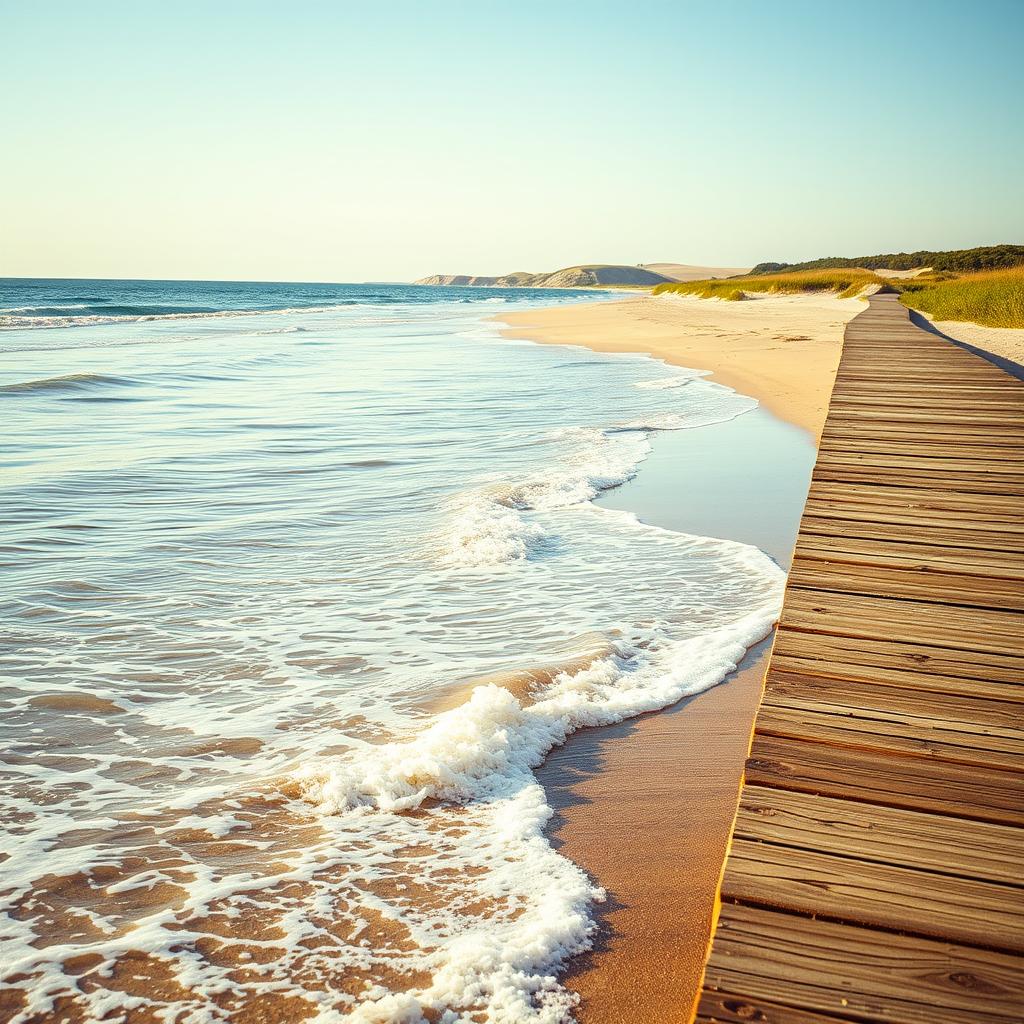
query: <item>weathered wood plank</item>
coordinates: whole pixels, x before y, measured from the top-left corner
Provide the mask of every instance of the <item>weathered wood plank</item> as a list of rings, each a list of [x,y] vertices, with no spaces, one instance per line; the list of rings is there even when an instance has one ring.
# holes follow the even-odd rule
[[[796,557],[792,564],[789,577],[793,583],[806,589],[832,590],[836,592],[897,599],[911,598],[943,604],[964,605],[997,610],[1024,611],[1024,586],[1017,580],[994,580],[977,576],[945,572],[910,570],[894,567],[871,567],[842,562]]]
[[[836,537],[808,532],[800,534],[796,547],[796,557],[825,558],[864,565],[893,566],[924,571],[937,570],[1024,582],[1024,553],[1006,552],[994,552],[979,548],[968,548],[918,543],[901,538],[896,542],[875,538]]]
[[[1024,771],[1024,741],[1019,737],[1013,740],[984,731],[963,731],[961,723],[934,721],[928,725],[918,725],[910,715],[848,709],[838,703],[830,704],[823,700],[817,709],[806,705],[796,706],[789,702],[766,699],[758,718],[758,734],[788,737],[821,744],[854,747],[873,751],[876,756],[898,754],[980,768],[993,766],[1008,772]]]
[[[1018,887],[1024,883],[1018,863],[1024,842],[1022,829],[833,798],[748,784],[742,792],[734,833],[739,839],[758,839],[782,845],[852,857]]]
[[[856,519],[834,515],[828,510],[819,510],[813,504],[805,513],[800,524],[801,536],[826,536],[834,538],[885,540],[895,532],[899,534],[902,542],[958,548],[975,548],[990,553],[1006,553],[1019,556],[1024,554],[1024,539],[1020,535],[980,528],[964,529],[957,523],[917,523],[910,521],[899,523],[888,522],[866,515]]]
[[[1016,688],[1024,687],[1024,657],[1016,653],[1003,654],[952,647],[942,647],[916,642],[888,642],[875,639],[811,633],[790,629],[783,624],[777,631],[774,653],[832,661],[846,659],[860,664],[890,667],[896,670],[921,671],[934,675],[936,690],[945,685],[942,676],[955,676],[1009,683]]]
[[[1024,952],[1024,901],[1021,890],[1009,886],[843,856],[827,851],[778,846],[767,842],[734,837],[721,887],[722,898],[926,937],[941,939],[1018,954]]]
[[[961,818],[1024,827],[1024,774],[896,753],[842,746],[756,732],[746,767],[746,782]]]
[[[723,904],[705,977],[707,990],[735,993],[755,1003],[759,1000],[859,1021],[880,1021],[899,1024],[1020,1024],[1020,1006],[1024,1004],[1024,982],[1018,957],[959,944],[905,936],[746,906]]]
[[[847,635],[886,641],[928,643],[937,646],[1016,656],[1024,655],[1024,636],[1021,632],[1021,619],[1015,613],[957,606],[953,607],[920,601],[900,600],[812,590],[794,586],[788,588],[780,623],[787,628],[836,635]]]
[[[763,701],[778,706],[827,708],[844,717],[855,715],[904,717],[912,722],[923,723],[936,730],[956,730],[971,734],[989,734],[1010,738],[1019,743],[1024,741],[1021,728],[1022,710],[1019,702],[994,698],[951,694],[859,681],[855,683],[823,678],[810,672],[787,672],[772,661]]]
[[[822,685],[847,682],[859,685],[877,685],[917,691],[926,694],[945,694],[1012,703],[1024,717],[1024,686],[949,675],[939,676],[928,672],[857,663],[855,654],[845,658],[841,655],[826,661],[819,658],[803,658],[781,653],[777,649],[772,656],[772,668],[778,672],[799,675],[812,675]]]
[[[701,995],[694,1024],[783,1024],[849,1024],[849,1017],[839,1017],[800,1009],[761,999],[753,999],[728,993],[706,990]]]
[[[947,424],[939,422],[920,424],[897,422],[877,419],[866,425],[855,415],[837,415],[830,415],[822,434],[822,438],[857,437],[886,438],[898,442],[904,439],[913,438],[926,441],[944,439],[969,439],[971,443],[982,443],[997,448],[1017,448],[1024,436],[1024,428],[1005,427],[996,434],[989,427],[966,424]]]
[[[825,485],[818,487],[808,498],[807,509],[839,519],[870,520],[895,524],[923,524],[973,530],[977,529],[1024,534],[1024,515],[1019,502],[1016,507],[1009,503],[1005,506],[997,505],[995,495],[977,495],[977,507],[961,506],[950,498],[942,502],[927,502],[918,499],[918,491],[902,488],[898,492],[889,487],[882,500],[842,496]],[[954,510],[957,514],[956,520],[950,523]]]

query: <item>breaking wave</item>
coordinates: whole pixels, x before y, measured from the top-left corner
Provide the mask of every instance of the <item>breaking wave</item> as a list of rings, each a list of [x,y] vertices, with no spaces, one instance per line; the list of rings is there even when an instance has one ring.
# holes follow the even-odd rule
[[[196,309],[182,310],[174,307],[120,306],[102,305],[91,307],[86,305],[62,307],[20,307],[9,308],[0,312],[0,330],[86,326],[125,323],[142,323],[155,321],[198,320],[224,319],[258,315],[277,315],[330,313],[360,304],[354,300],[324,306],[288,307],[273,309]],[[80,309],[89,311],[68,315],[66,310]]]

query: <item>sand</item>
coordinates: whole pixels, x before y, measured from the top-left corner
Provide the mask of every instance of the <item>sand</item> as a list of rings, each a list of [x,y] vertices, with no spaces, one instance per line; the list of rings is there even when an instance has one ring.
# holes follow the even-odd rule
[[[672,263],[654,263],[642,265],[647,269],[676,281],[686,281],[703,280],[711,278],[726,278],[748,273],[752,268],[714,267],[678,264]]]
[[[931,271],[934,268],[928,267],[922,267],[906,270],[893,270],[882,268],[871,271],[880,277],[892,279],[911,279],[922,275]]]
[[[742,770],[760,694],[770,641],[764,641],[749,653],[740,669],[722,684],[666,710],[605,729],[582,730],[553,752],[537,773],[557,814],[551,838],[561,851],[592,874],[610,895],[599,915],[602,928],[595,952],[572,963],[564,981],[583,998],[577,1016],[582,1024],[618,1024],[623,1021],[687,1021],[698,988],[709,939],[718,882],[733,821]],[[598,499],[601,505],[634,511],[646,522],[676,530],[711,533],[759,545],[785,567],[789,560],[816,450],[807,434],[759,409],[724,424],[655,435],[653,452],[634,480]],[[758,501],[739,500],[756,493]]]
[[[551,838],[564,854],[589,871],[610,894],[600,914],[600,940],[592,953],[573,962],[564,980],[582,999],[576,1015],[581,1024],[619,1024],[623,1021],[688,1022],[699,987],[722,870],[771,640],[758,645],[725,683],[664,711],[604,729],[584,730],[552,753],[537,773],[556,812]],[[757,544],[787,569],[814,459],[813,437],[820,432],[834,378],[845,322],[865,307],[859,301],[817,297],[781,297],[738,303],[682,298],[645,296],[607,303],[580,305],[508,315],[511,335],[540,341],[581,344],[604,351],[648,352],[670,362],[714,371],[712,378],[754,396],[789,419],[785,424],[762,407],[727,424],[655,435],[653,453],[634,480],[600,499],[602,504],[634,510],[644,521],[672,529],[721,536]]]
[[[505,314],[498,318],[510,326],[502,334],[541,342],[582,345],[604,352],[646,352],[673,364],[712,371],[713,379],[755,398],[780,418],[793,422],[817,438],[823,425],[840,352],[845,323],[864,308],[862,300],[809,295],[756,297],[739,302],[700,299],[690,296],[646,294],[619,301],[565,306]]]
[[[557,814],[550,834],[558,850],[588,871],[608,891],[608,900],[599,911],[600,937],[594,951],[572,962],[562,981],[582,998],[575,1017],[582,1024],[621,1024],[625,1022],[688,1022],[703,970],[720,873],[733,821],[743,764],[749,746],[751,726],[760,699],[769,643],[763,642],[726,683],[668,709],[605,729],[585,730],[551,753],[537,773]]]

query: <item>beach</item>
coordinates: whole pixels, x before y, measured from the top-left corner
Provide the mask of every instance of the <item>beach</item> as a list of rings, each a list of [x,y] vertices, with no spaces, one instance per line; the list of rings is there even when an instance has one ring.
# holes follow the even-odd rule
[[[39,523],[29,547],[16,517],[2,524],[23,557],[6,611],[25,655],[6,675],[8,743],[21,754],[11,795],[24,818],[10,840],[9,1000],[19,1024],[42,1024],[54,999],[72,1020],[87,1020],[110,1000],[139,1000],[149,1014],[186,1011],[224,1020],[307,1018],[327,1002],[359,1021],[430,1019],[450,1007],[478,1016],[512,1004],[507,1020],[687,1021],[699,984],[769,649],[846,322],[864,303],[825,296],[771,297],[739,302],[511,289],[96,282],[68,294],[65,281],[14,285],[1,387],[20,412],[14,492]],[[67,528],[94,532],[89,551],[68,552]],[[95,416],[96,402],[121,402],[118,420]],[[76,729],[73,751],[47,739]],[[75,773],[77,790],[64,791],[59,773]]]
[[[528,311],[500,318],[510,326],[505,335],[546,343],[583,345],[596,351],[647,353],[675,365],[711,371],[715,381],[755,398],[773,413],[817,436],[823,423],[840,352],[844,325],[865,306],[859,299],[839,299],[830,294],[751,297],[739,303],[677,295],[652,296],[646,294],[616,302]]]
[[[537,774],[557,812],[552,837],[559,850],[590,873],[610,894],[600,917],[602,928],[595,950],[572,964],[564,982],[582,998],[575,1015],[584,1024],[637,1020],[687,1021],[698,990],[717,893],[771,639],[754,646],[738,669],[720,685],[656,714],[576,735],[551,755]],[[618,302],[528,311],[501,316],[513,336],[543,342],[584,345],[603,351],[646,352],[674,363],[712,371],[712,379],[756,397],[763,407],[710,429],[661,434],[637,478],[599,499],[601,504],[635,511],[643,521],[677,531],[708,534],[755,544],[787,569],[816,451],[812,442],[824,421],[846,321],[864,308],[862,302],[815,296],[781,297],[738,303],[643,296]]]

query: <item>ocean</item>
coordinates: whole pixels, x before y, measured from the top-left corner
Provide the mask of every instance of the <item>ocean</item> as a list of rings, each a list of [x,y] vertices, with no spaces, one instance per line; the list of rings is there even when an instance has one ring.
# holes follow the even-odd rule
[[[553,848],[545,830],[552,811],[532,772],[570,733],[665,707],[719,682],[772,627],[785,578],[771,558],[749,544],[664,530],[593,500],[637,474],[658,431],[710,431],[751,411],[757,403],[690,371],[651,359],[502,339],[492,317],[505,311],[602,298],[590,292],[363,285],[0,280],[0,399],[3,427],[1,730],[4,849],[0,961],[16,1024],[45,1019],[199,1022],[252,1019],[334,1022],[551,1022],[571,1019],[574,998],[557,979],[566,962],[593,942],[599,884]]]

